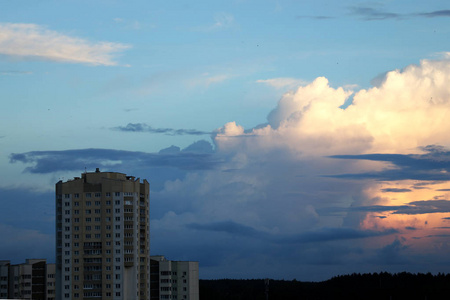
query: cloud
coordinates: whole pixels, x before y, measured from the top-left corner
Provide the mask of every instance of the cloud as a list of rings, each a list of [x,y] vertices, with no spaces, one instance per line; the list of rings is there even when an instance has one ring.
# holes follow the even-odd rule
[[[396,13],[387,12],[377,9],[371,7],[357,6],[356,7],[352,7],[350,8],[351,14],[359,16],[368,21],[379,20],[394,19],[398,19],[402,16],[401,15]]]
[[[346,87],[331,87],[326,77],[319,77],[284,94],[270,113],[265,124],[248,129],[232,120],[212,133],[213,147],[205,141],[195,143],[184,149],[174,145],[155,153],[138,152],[108,149],[86,149],[59,151],[35,151],[11,154],[10,161],[25,164],[25,170],[42,176],[63,170],[76,171],[88,166],[91,170],[99,166],[103,169],[135,174],[150,181],[152,188],[152,241],[156,251],[178,259],[199,260],[204,277],[298,278],[302,280],[322,280],[341,273],[380,271],[380,262],[384,270],[391,271],[401,266],[404,271],[442,272],[442,259],[447,259],[448,251],[444,238],[437,237],[446,234],[450,209],[446,191],[438,191],[449,188],[450,144],[448,140],[450,107],[450,60],[423,60],[418,64],[385,73],[377,86],[356,91]],[[139,124],[129,128],[138,131],[148,129],[147,125]]]
[[[2,236],[2,246],[0,249],[0,256],[3,258],[8,258],[14,263],[22,263],[29,258],[47,258],[49,263],[54,262],[54,255],[55,251],[54,248],[55,238],[53,234],[45,234],[33,229],[24,229],[2,224],[0,222],[0,236]]]
[[[285,243],[302,243],[323,242],[337,240],[346,240],[366,238],[376,236],[390,235],[398,232],[392,229],[384,231],[370,231],[356,230],[352,228],[323,228],[319,230],[307,232],[297,235],[290,236],[281,234],[272,234],[265,232],[259,231],[251,227],[236,223],[232,221],[224,221],[205,224],[201,224],[195,223],[187,224],[187,227],[193,229],[227,233],[236,236],[241,236],[253,238],[259,238],[270,242]]]
[[[33,73],[30,71],[0,71],[0,75],[7,76],[25,75],[29,75]]]
[[[334,175],[338,177],[356,178],[354,179],[374,178],[382,180],[404,180],[408,179],[423,180],[450,180],[450,151],[442,149],[443,147],[435,145],[429,145],[425,147],[420,147],[421,150],[427,152],[424,154],[411,154],[407,155],[399,154],[375,154],[353,155],[340,155],[330,156],[331,158],[346,159],[357,159],[374,161],[389,162],[391,167],[377,172],[354,174],[346,174]]]
[[[358,212],[391,212],[392,214],[409,215],[431,214],[434,213],[450,213],[450,200],[422,200],[420,201],[413,201],[408,203],[404,205],[398,205],[394,206],[384,205],[362,206],[356,206],[345,208],[329,207],[325,209],[319,211],[319,213],[324,213],[324,214],[349,211]]]
[[[193,129],[184,129],[162,128],[154,128],[144,123],[129,123],[125,126],[121,126],[110,128],[114,130],[126,132],[143,132],[159,134],[172,135],[208,135],[212,133]]]
[[[441,17],[450,17],[450,10],[439,10],[437,11],[430,12],[424,13],[418,13],[417,15],[430,18]]]
[[[65,35],[36,24],[10,23],[0,23],[0,54],[16,58],[22,58],[40,60],[46,60],[59,62],[76,63],[98,66],[98,65],[111,66],[118,65],[114,60],[116,54],[131,47],[124,44],[109,42],[100,42],[94,43],[84,39]]]
[[[299,86],[307,84],[307,82],[303,80],[299,79],[291,78],[274,78],[270,79],[260,80],[255,81],[258,83],[262,83],[273,87],[277,89],[285,89],[285,88],[289,89],[293,89],[298,87]]]
[[[149,153],[132,151],[105,149],[78,149],[76,150],[50,151],[34,151],[23,153],[14,153],[10,155],[10,163],[15,163],[20,162],[26,164],[33,164],[33,166],[27,167],[24,171],[32,173],[43,174],[61,171],[77,171],[99,167],[103,169],[140,169],[140,165],[145,168],[158,167],[168,167],[177,168],[183,170],[201,170],[214,168],[222,162],[208,153],[202,153],[191,151],[184,151],[176,153]]]
[[[380,190],[385,193],[399,193],[410,192],[413,190],[409,189],[403,188],[405,189],[399,188],[387,188]]]
[[[212,26],[205,28],[205,30],[210,31],[220,30],[232,27],[234,24],[234,16],[230,14],[226,13],[219,13],[214,16],[214,23]]]
[[[196,77],[192,77],[186,80],[186,83],[188,87],[193,88],[203,87],[208,88],[210,85],[220,83],[225,81],[234,76],[230,74],[219,74],[211,75],[211,74],[207,72],[205,73],[204,73],[200,76]]]

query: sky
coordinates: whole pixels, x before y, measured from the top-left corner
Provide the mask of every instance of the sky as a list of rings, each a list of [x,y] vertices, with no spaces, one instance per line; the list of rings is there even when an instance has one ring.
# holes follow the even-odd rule
[[[450,272],[450,121],[450,8],[447,1],[353,1],[310,0],[144,1],[50,1],[0,0],[0,96],[2,116],[0,123],[0,238],[0,258],[21,264],[27,258],[45,258],[54,263],[54,183],[96,170],[122,172],[151,182],[151,253],[175,260],[199,261],[201,278],[267,278],[319,281],[341,274],[371,272]]]

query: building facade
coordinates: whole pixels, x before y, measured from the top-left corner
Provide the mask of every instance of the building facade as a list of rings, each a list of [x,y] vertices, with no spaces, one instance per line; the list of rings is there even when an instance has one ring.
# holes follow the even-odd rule
[[[199,300],[199,267],[198,262],[190,261],[172,261],[168,260],[163,256],[151,256],[151,300],[165,300],[167,299],[182,300],[186,299],[191,300]]]
[[[112,299],[116,300],[127,299],[145,300],[150,299],[150,264],[149,253],[150,249],[149,234],[149,183],[145,180],[141,183],[139,179],[122,173],[108,172],[100,172],[98,168],[95,172],[84,172],[81,176],[65,182],[59,181],[56,186],[56,299],[64,300],[73,299]]]
[[[27,259],[25,263],[19,264],[11,265],[9,260],[0,261],[0,299],[22,299],[45,300],[55,300],[55,284],[54,280],[55,276],[55,264],[47,264],[45,259]]]

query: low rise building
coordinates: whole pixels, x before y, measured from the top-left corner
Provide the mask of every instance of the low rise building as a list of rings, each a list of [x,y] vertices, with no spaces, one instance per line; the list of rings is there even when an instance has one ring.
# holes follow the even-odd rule
[[[199,267],[198,262],[192,261],[174,261],[168,260],[163,256],[150,256],[151,270],[151,284],[151,300],[165,300],[167,299],[182,300],[186,299],[191,300],[199,300]]]
[[[55,300],[55,264],[47,264],[45,259],[27,259],[25,263],[12,265],[9,260],[0,261],[0,299],[22,299],[45,300]]]

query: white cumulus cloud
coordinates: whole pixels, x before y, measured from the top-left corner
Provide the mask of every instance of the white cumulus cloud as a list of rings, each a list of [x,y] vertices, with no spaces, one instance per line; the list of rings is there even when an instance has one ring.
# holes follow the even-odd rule
[[[125,44],[109,42],[93,42],[80,38],[68,36],[52,30],[50,30],[43,26],[35,24],[9,23],[0,24],[0,54],[15,57],[31,58],[41,60],[45,60],[93,65],[102,65],[109,66],[118,65],[114,58],[117,53],[131,47]]]

